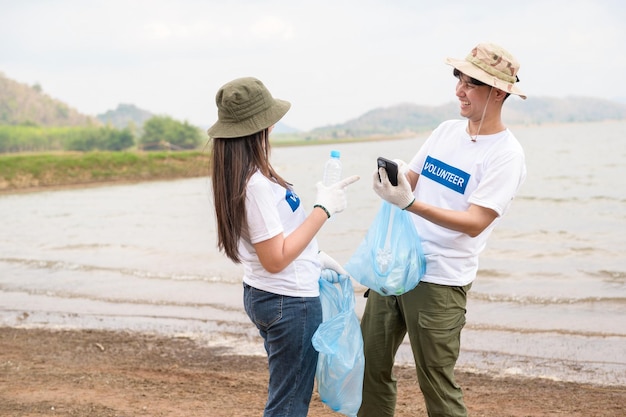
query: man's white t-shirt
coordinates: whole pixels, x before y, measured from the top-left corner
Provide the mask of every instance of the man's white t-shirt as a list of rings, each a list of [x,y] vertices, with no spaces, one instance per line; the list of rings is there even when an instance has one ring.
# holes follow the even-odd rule
[[[480,135],[474,143],[466,131],[467,120],[453,120],[444,122],[435,129],[408,165],[410,169],[420,175],[414,194],[417,200],[437,207],[464,212],[472,204],[492,209],[499,215],[481,234],[473,238],[466,234],[447,229],[430,222],[417,215],[412,216],[421,239],[427,263],[424,281],[443,285],[464,286],[474,281],[478,267],[478,256],[485,247],[488,237],[508,208],[526,176],[525,157],[521,146],[509,129],[493,135]]]
[[[283,232],[286,237],[305,221],[306,214],[298,196],[292,191],[270,180],[258,171],[249,180],[246,191],[246,213],[248,229],[239,241],[239,251],[244,269],[243,282],[255,288],[277,294],[298,297],[314,297],[319,296],[319,280],[321,268],[318,255],[318,247],[317,240],[313,239],[295,261],[290,264],[283,270],[277,273],[271,273],[264,269],[259,260],[253,244],[265,241]]]

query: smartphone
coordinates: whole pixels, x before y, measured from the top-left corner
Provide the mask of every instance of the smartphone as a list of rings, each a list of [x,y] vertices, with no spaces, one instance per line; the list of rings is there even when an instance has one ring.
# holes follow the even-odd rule
[[[398,165],[394,162],[383,157],[378,157],[377,161],[378,167],[383,167],[386,171],[390,182],[393,186],[397,186],[398,182]]]

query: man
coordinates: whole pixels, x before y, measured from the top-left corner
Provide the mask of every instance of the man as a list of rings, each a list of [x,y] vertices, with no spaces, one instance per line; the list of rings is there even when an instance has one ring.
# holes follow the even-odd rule
[[[416,367],[418,380],[430,417],[454,417],[467,416],[461,389],[455,382],[454,369],[460,350],[460,333],[465,323],[466,297],[477,272],[478,257],[494,227],[505,213],[526,176],[525,159],[522,147],[501,120],[502,105],[511,93],[526,98],[517,87],[519,64],[508,52],[498,45],[483,43],[476,46],[464,60],[447,59],[446,63],[454,67],[453,74],[457,79],[456,92],[460,105],[460,115],[468,120],[448,120],[436,128],[408,165],[398,160],[401,172],[397,186],[392,186],[383,167],[374,174],[373,188],[381,198],[414,214],[413,219],[421,239],[427,263],[425,275],[416,288],[400,296],[384,296],[370,290],[362,321],[366,364],[360,417],[376,417],[393,416],[396,402],[396,382],[392,372],[396,352],[408,331]]]

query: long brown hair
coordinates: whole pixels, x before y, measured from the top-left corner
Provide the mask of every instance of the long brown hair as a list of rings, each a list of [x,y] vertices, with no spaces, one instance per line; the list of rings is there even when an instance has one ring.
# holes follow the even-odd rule
[[[246,185],[251,176],[258,170],[266,177],[286,188],[291,188],[289,184],[275,172],[269,160],[270,152],[269,131],[266,129],[251,135],[235,138],[213,138],[211,174],[218,236],[218,249],[226,254],[229,259],[236,263],[241,263],[238,247],[239,239],[247,234],[247,227],[245,206],[246,196]]]

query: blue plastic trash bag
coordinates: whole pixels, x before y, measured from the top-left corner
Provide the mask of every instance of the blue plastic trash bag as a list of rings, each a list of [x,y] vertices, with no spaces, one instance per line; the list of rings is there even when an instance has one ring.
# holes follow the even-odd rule
[[[383,200],[381,207],[369,229],[365,238],[344,267],[356,281],[384,296],[395,295],[401,295],[415,288],[425,273],[426,263],[422,248],[420,239],[409,213]]]
[[[319,280],[320,286],[320,298],[322,305],[323,321],[312,338],[312,344],[319,353],[318,363],[316,372],[317,388],[322,401],[335,411],[351,417],[356,416],[361,404],[365,360],[363,352],[363,342],[359,320],[354,310],[355,302],[354,292],[350,278],[342,276],[338,284],[330,283],[323,278]]]

